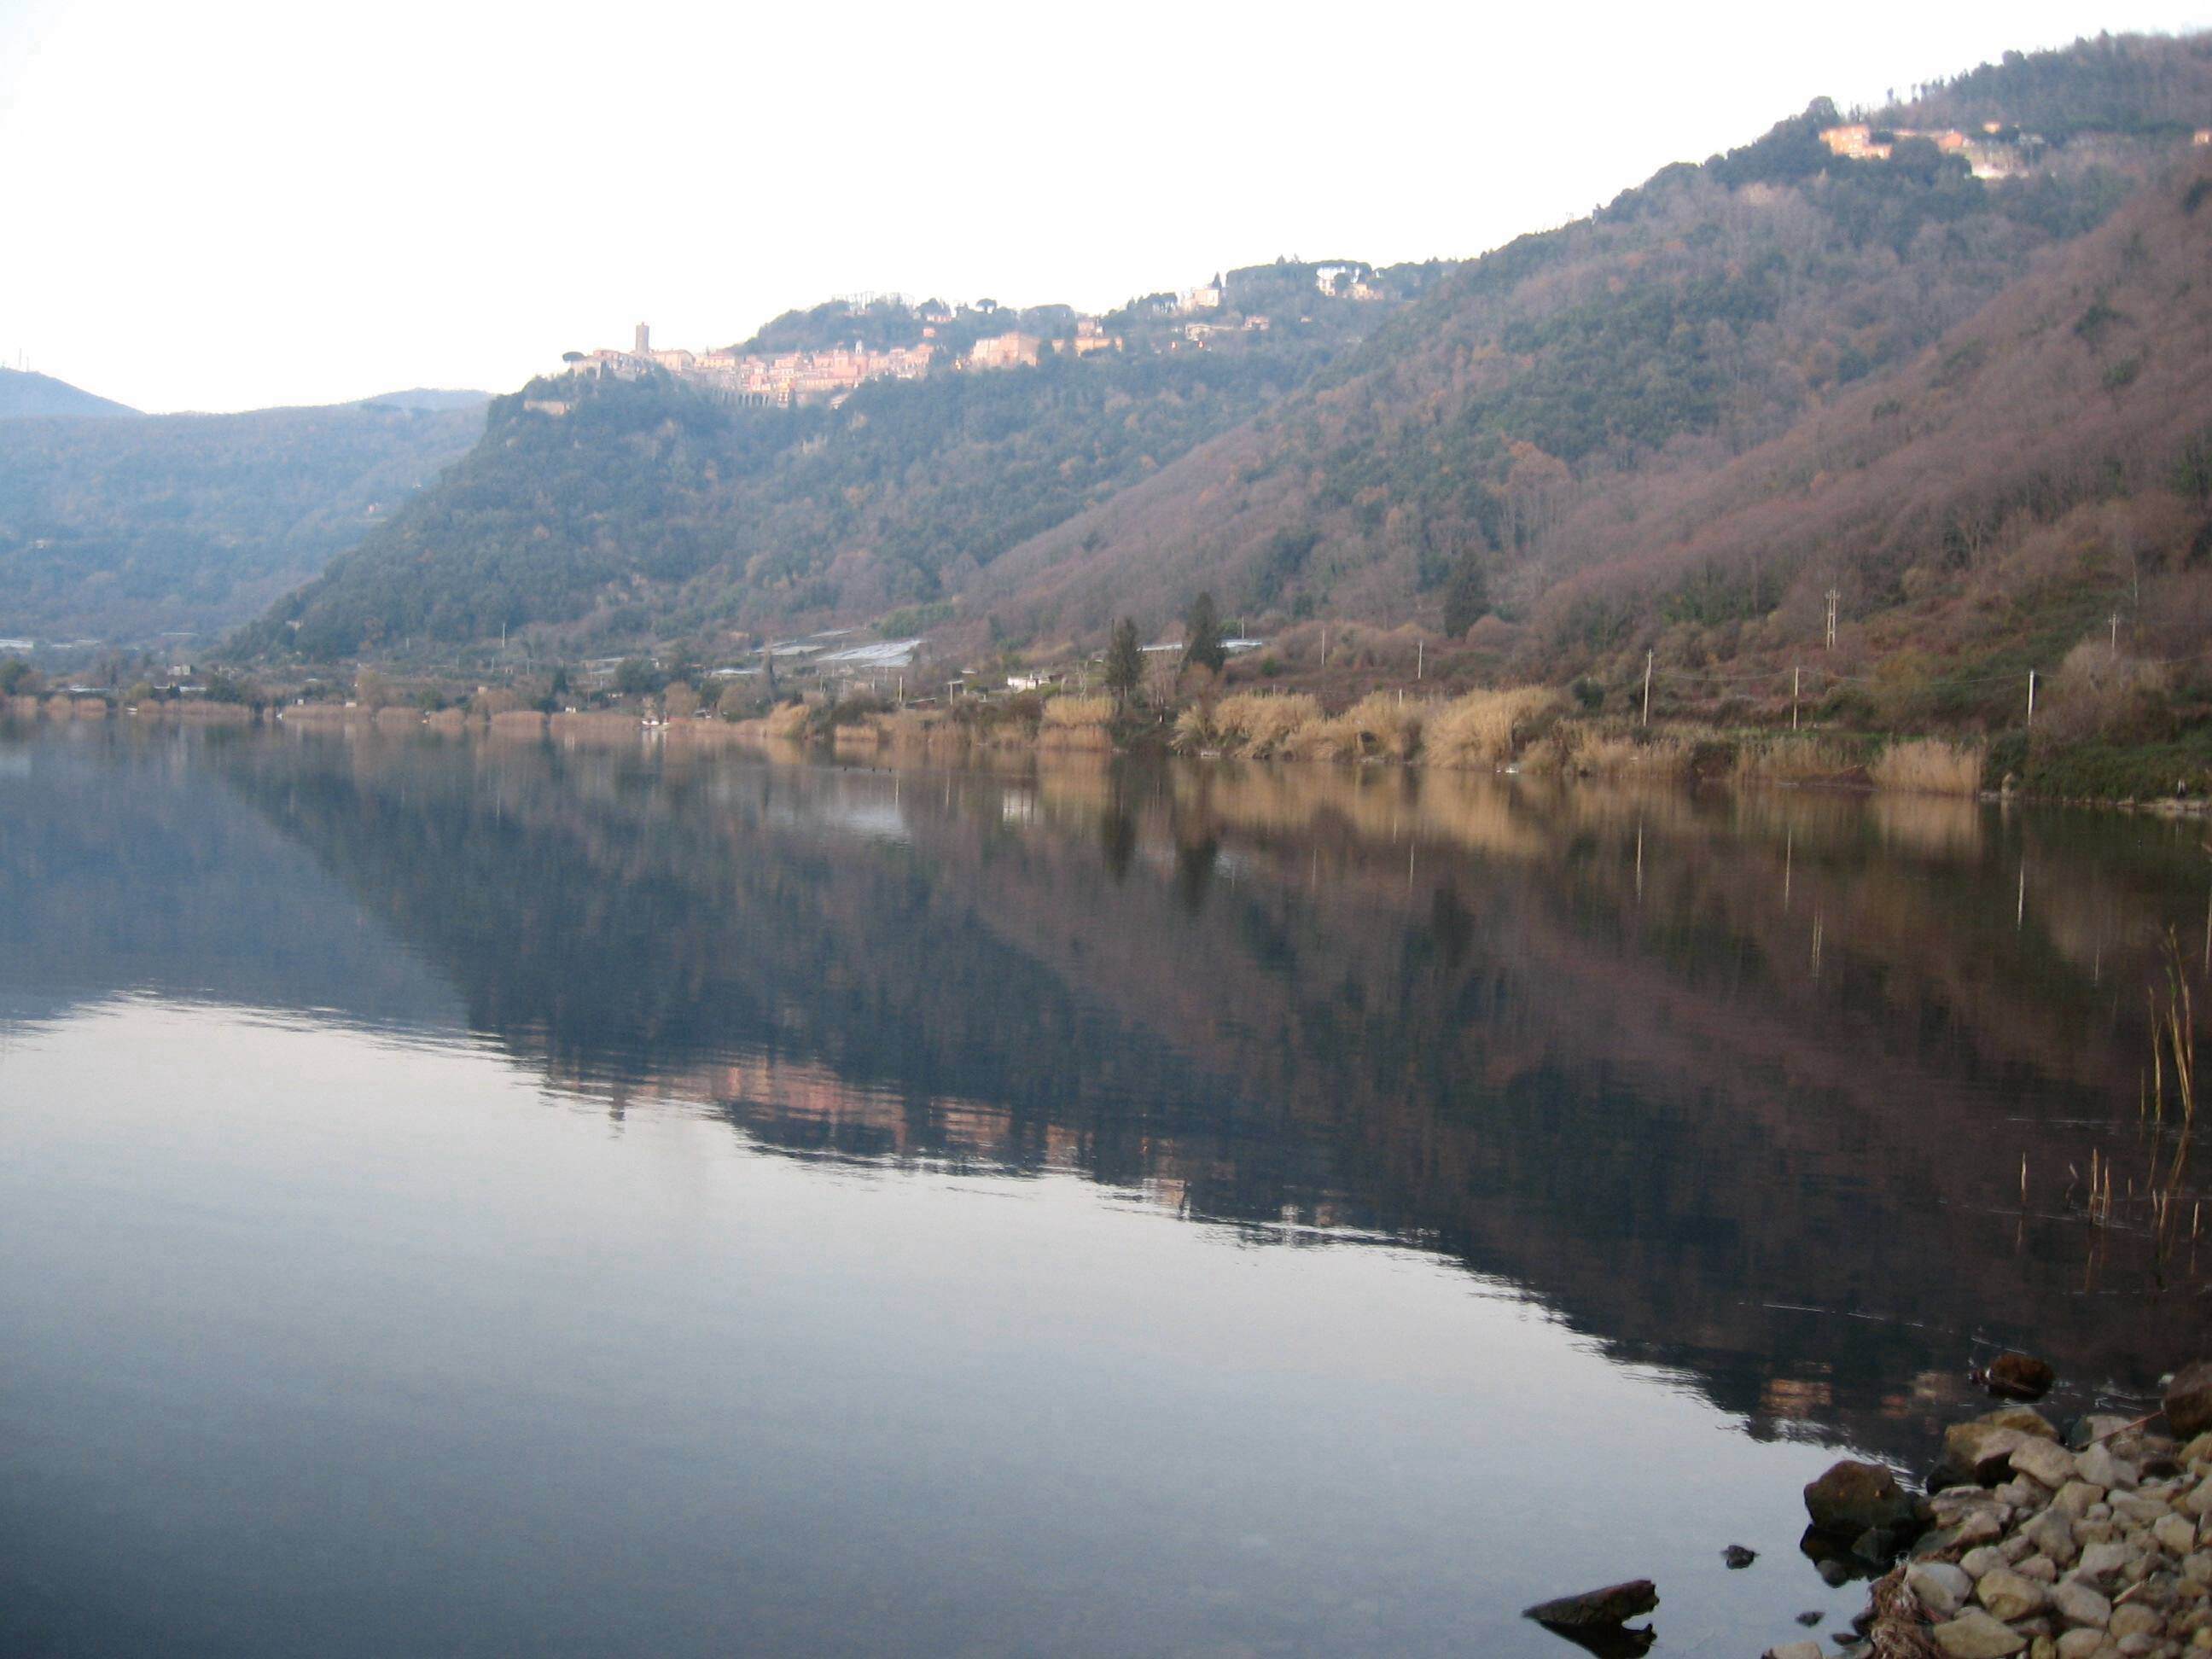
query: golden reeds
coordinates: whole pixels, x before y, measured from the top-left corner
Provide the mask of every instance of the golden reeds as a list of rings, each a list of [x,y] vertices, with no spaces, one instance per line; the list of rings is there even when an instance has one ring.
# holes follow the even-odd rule
[[[1260,758],[1282,752],[1291,738],[1304,727],[1318,722],[1323,717],[1318,700],[1307,694],[1244,693],[1225,698],[1216,708],[1212,723],[1224,748],[1233,747],[1248,757]]]
[[[1985,752],[1979,745],[1922,738],[1893,744],[1875,762],[1869,772],[1875,787],[1880,789],[1942,794],[1972,795],[1981,791]]]
[[[1542,734],[1556,720],[1565,702],[1559,691],[1545,687],[1526,686],[1472,692],[1431,712],[1424,726],[1425,754],[1432,765],[1462,768],[1492,768],[1510,760],[1518,750]]]
[[[1194,703],[1179,711],[1170,740],[1170,747],[1177,753],[1187,755],[1196,754],[1213,747],[1215,740],[1213,723],[1205,705]]]
[[[794,738],[803,735],[811,720],[811,711],[804,702],[792,702],[772,709],[765,718],[764,725],[769,736],[784,738]]]
[[[1109,724],[1115,711],[1112,699],[1106,696],[1062,696],[1051,698],[1043,704],[1037,738],[1040,747],[1056,750],[1104,750],[1111,747]]]
[[[1830,780],[1844,776],[1856,769],[1857,758],[1844,745],[1821,737],[1793,735],[1745,739],[1737,749],[1735,770],[1737,782],[1757,781],[1792,781]]]
[[[1676,780],[1687,774],[1694,746],[1686,739],[1667,734],[1641,741],[1624,733],[1585,730],[1563,732],[1557,742],[1545,746],[1558,754],[1558,769],[1569,775],[1613,780]]]

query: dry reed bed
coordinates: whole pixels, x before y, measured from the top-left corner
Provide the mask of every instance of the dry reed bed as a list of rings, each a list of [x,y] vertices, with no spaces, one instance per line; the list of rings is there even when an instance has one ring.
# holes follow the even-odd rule
[[[1496,769],[1552,728],[1565,705],[1559,694],[1547,688],[1527,686],[1473,692],[1441,706],[1430,716],[1425,729],[1425,757],[1431,764],[1448,767]]]
[[[1049,750],[1103,750],[1111,748],[1109,725],[1115,712],[1113,702],[1107,696],[1054,696],[1044,704],[1037,739],[1040,747]]]
[[[303,703],[286,706],[278,711],[278,717],[284,724],[305,726],[338,726],[355,723],[367,724],[374,718],[374,710],[331,703]]]
[[[1737,749],[1735,769],[1736,781],[1838,781],[1861,774],[1862,760],[1843,744],[1819,736],[1793,735],[1743,740]]]
[[[255,711],[246,704],[181,699],[165,702],[151,702],[133,705],[125,711],[133,719],[212,725],[246,725],[253,722]]]
[[[1874,763],[1869,774],[1877,790],[1970,796],[1981,793],[1985,753],[1980,745],[1923,738],[1891,744]]]

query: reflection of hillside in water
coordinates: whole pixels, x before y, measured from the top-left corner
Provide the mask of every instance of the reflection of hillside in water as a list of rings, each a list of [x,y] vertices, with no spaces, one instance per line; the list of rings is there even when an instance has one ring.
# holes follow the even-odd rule
[[[377,1026],[451,1026],[458,1012],[451,991],[388,938],[364,927],[347,892],[329,880],[311,853],[207,778],[194,758],[251,738],[243,732],[71,726],[29,731],[0,723],[0,1024],[50,1021],[86,1000],[134,993],[330,1015]]]
[[[234,745],[221,762],[229,778],[461,989],[471,1022],[560,1080],[624,1106],[641,1095],[710,1101],[758,1142],[800,1152],[1015,1170],[1064,1165],[1258,1236],[1307,1222],[1412,1237],[1517,1283],[1620,1355],[1682,1366],[1728,1408],[1917,1455],[1930,1403],[1980,1334],[2033,1341],[2080,1374],[2141,1386],[2172,1355],[2172,1321],[2201,1319],[2190,1296],[2146,1318],[2143,1265],[2119,1239],[2092,1272],[2084,1231],[2057,1212],[2067,1164],[2132,1144],[2143,1007],[2164,921],[2203,914],[2202,856],[2188,833],[2155,823],[1785,793],[1689,797],[1313,769],[1073,767],[1034,775],[849,772],[685,754],[390,742]]]

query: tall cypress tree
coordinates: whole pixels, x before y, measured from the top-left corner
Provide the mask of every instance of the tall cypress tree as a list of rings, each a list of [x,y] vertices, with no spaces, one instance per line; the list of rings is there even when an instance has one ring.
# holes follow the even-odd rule
[[[1104,665],[1106,686],[1115,697],[1118,707],[1125,707],[1141,684],[1144,672],[1143,654],[1134,619],[1124,617],[1113,626]]]
[[[1184,668],[1194,665],[1218,672],[1225,662],[1226,651],[1215,602],[1210,592],[1200,592],[1193,602],[1186,616],[1186,642],[1182,660]]]

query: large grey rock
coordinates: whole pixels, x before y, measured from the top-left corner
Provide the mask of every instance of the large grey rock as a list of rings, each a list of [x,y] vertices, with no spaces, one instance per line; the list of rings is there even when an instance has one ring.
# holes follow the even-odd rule
[[[2109,1601],[2092,1586],[2075,1577],[2060,1581],[2048,1591],[2052,1607],[2072,1625],[2101,1629],[2108,1624],[2112,1610]]]
[[[2080,1553],[2066,1516],[2053,1508],[2033,1518],[2021,1528],[2021,1534],[2028,1538],[2038,1551],[2060,1566],[2069,1565]]]
[[[1824,1533],[1855,1537],[1870,1529],[1908,1533],[1917,1529],[1915,1500],[1899,1486],[1893,1472],[1883,1465],[1845,1461],[1838,1462],[1803,1490],[1804,1501],[1814,1526]]]
[[[2091,1582],[2100,1581],[2120,1571],[2126,1565],[2129,1557],[2127,1547],[2118,1540],[2090,1544],[2084,1548],[2075,1566],[2074,1576],[2080,1579]]]
[[[2185,1442],[2212,1429],[2212,1362],[2199,1361],[2183,1368],[2175,1375],[2164,1395],[2163,1407],[2169,1425],[2176,1437]]]
[[[1651,1580],[1637,1579],[1540,1603],[1524,1609],[1523,1616],[1545,1624],[1571,1628],[1595,1627],[1622,1625],[1628,1620],[1650,1612],[1660,1603],[1658,1595]]]
[[[1934,1626],[1929,1632],[1942,1651],[1951,1659],[2005,1659],[2027,1647],[2028,1639],[1980,1609],[1970,1609],[1957,1619]]]
[[[2079,1522],[2085,1518],[2092,1508],[2106,1500],[2106,1488],[2080,1480],[2068,1482],[2057,1492],[2050,1507],[2071,1521]]]
[[[2130,1602],[2113,1607],[2106,1629],[2116,1642],[2137,1634],[2155,1638],[2163,1632],[2163,1619],[2157,1611],[2139,1602]]]
[[[1938,1619],[1948,1619],[1956,1614],[1967,1602],[1973,1591],[1973,1581],[1963,1569],[1949,1563],[1918,1562],[1906,1568],[1905,1582],[1920,1604]]]
[[[1992,1489],[1995,1496],[2017,1511],[2039,1510],[2046,1506],[2054,1492],[2025,1475],[2015,1474],[2011,1480]]]
[[[2039,1612],[2046,1605],[2047,1593],[2043,1586],[2008,1568],[1999,1568],[1983,1576],[1976,1584],[1975,1597],[1992,1616],[2009,1623]]]
[[[1982,1546],[1967,1551],[1960,1559],[1959,1565],[1972,1577],[1978,1579],[1989,1572],[2006,1566],[2008,1563],[1999,1549],[1992,1546]]]
[[[2027,1437],[2010,1453],[2009,1462],[2012,1469],[2033,1480],[2054,1492],[2080,1476],[2075,1456],[2054,1442]]]
[[[2169,1511],[2169,1506],[2160,1498],[2138,1492],[2113,1491],[2107,1498],[2115,1516],[2128,1525],[2138,1527],[2148,1526]]]
[[[2077,1479],[2106,1488],[2134,1488],[2140,1479],[2140,1471],[2136,1466],[2115,1456],[2106,1444],[2095,1443],[2078,1454],[2075,1460]]]

